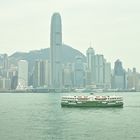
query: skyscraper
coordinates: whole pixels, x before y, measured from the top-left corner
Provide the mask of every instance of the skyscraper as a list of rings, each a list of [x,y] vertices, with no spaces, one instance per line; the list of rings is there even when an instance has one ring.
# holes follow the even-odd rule
[[[88,48],[88,49],[86,53],[87,55],[87,63],[88,69],[90,73],[90,84],[95,84],[95,80],[96,76],[95,73],[96,75],[95,70],[95,53],[93,48],[92,47]]]
[[[65,88],[71,88],[73,83],[73,78],[72,65],[71,63],[67,63],[67,64],[63,66],[63,84]]]
[[[9,55],[5,54],[3,56],[3,68],[4,70],[8,70],[9,65],[8,62],[8,56]]]
[[[50,42],[50,68],[51,72],[50,70],[51,75],[50,79],[51,87],[54,88],[62,88],[62,65],[61,60],[62,52],[61,48],[62,50],[62,32],[61,17],[59,13],[54,13],[52,16],[51,21],[51,25]]]
[[[5,54],[3,56],[3,77],[8,78],[8,74],[9,64],[8,56],[9,55]]]
[[[83,88],[85,85],[85,66],[83,60],[84,59],[80,56],[76,56],[76,60],[74,64],[74,84],[75,88]]]
[[[107,62],[106,61],[105,59],[104,64],[104,88],[109,88],[110,90],[111,86],[111,63]]]
[[[34,70],[33,79],[34,79],[33,82],[34,80],[33,85],[35,87],[48,87],[49,85],[49,64],[48,60],[36,60],[35,63]]]
[[[114,69],[114,73],[113,77],[112,81],[113,79],[112,84],[112,88],[117,89],[124,89],[125,87],[125,70],[123,69],[122,62],[120,60],[116,60],[115,62]]]
[[[18,63],[18,84],[17,89],[26,89],[28,86],[28,62],[25,60],[20,60]]]
[[[104,56],[99,54],[98,53],[95,57],[95,66],[96,80],[96,85],[98,86],[99,84],[99,88],[102,84],[103,86],[104,78]]]

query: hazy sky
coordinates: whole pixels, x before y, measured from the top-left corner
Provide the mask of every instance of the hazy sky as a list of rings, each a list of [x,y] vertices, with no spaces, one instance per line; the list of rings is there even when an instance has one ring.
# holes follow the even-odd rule
[[[131,68],[135,66],[140,72],[140,6],[140,0],[0,0],[0,53],[8,53],[9,55],[17,51],[21,51],[26,52],[30,50],[36,50],[49,47],[50,41],[50,22],[53,12],[60,12],[62,20],[63,28],[63,42],[79,50],[85,54],[87,49],[91,43],[94,48],[96,53],[104,54],[105,58],[112,63],[117,59],[121,59],[125,68]]]

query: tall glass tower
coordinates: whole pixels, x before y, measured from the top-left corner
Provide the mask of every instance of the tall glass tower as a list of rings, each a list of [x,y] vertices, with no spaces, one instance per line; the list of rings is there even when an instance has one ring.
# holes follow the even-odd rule
[[[95,69],[96,71],[95,66],[95,53],[93,48],[91,47],[89,47],[86,53],[87,57],[87,65],[90,72],[90,76],[91,80],[90,81],[91,83],[89,84],[95,84],[96,80],[96,73]]]
[[[59,90],[62,86],[62,62],[61,58],[62,54],[61,55],[62,51],[62,32],[61,17],[59,13],[54,13],[52,16],[51,20],[51,24],[50,41],[50,67],[51,79],[50,77],[51,86],[52,88],[56,89],[58,88]]]

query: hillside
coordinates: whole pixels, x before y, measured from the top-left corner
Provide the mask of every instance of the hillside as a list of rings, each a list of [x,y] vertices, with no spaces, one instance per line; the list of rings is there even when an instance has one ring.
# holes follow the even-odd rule
[[[28,61],[30,65],[30,68],[29,68],[31,71],[31,66],[32,68],[35,61],[36,60],[45,60],[45,59],[49,60],[49,56],[50,48],[45,48],[47,49],[35,50],[31,51],[27,53],[19,52],[17,52],[13,54],[9,57],[11,63],[17,64],[18,61],[23,59]],[[82,56],[84,61],[86,61],[85,56],[79,51],[69,46],[64,44],[62,47],[62,59],[64,64],[69,62],[71,63],[75,62],[75,57],[78,56]]]

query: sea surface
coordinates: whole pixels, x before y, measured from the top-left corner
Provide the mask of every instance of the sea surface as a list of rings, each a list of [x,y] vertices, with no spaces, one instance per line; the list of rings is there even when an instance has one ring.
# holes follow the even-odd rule
[[[137,93],[129,92],[130,93],[124,92],[126,93],[98,93],[104,95],[119,95],[123,96],[124,100],[124,108],[62,108],[60,104],[61,96],[70,94],[75,95],[79,93],[62,93],[64,94],[56,93],[45,93],[47,94],[41,93],[0,93],[0,140],[140,140],[140,94],[138,91]]]

